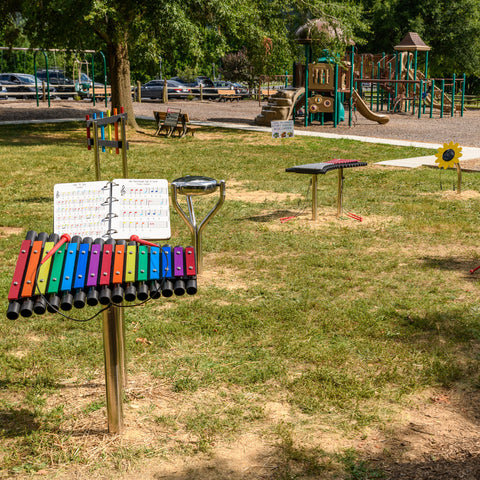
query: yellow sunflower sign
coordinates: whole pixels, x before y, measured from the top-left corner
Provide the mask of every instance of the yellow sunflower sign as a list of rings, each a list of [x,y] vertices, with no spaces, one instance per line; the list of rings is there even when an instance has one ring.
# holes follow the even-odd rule
[[[445,143],[442,147],[438,149],[438,153],[435,154],[436,158],[435,162],[438,163],[439,168],[443,168],[445,169],[452,168],[459,163],[459,159],[462,155],[461,151],[462,149],[458,144],[451,141],[449,144]]]
[[[457,171],[458,178],[457,187],[457,194],[461,194],[461,179],[462,181],[461,168],[459,163],[459,159],[462,155],[461,148],[458,144],[452,141],[449,143],[444,143],[442,148],[439,148],[437,153],[435,162],[438,164],[439,168],[443,168],[446,169],[456,167]]]

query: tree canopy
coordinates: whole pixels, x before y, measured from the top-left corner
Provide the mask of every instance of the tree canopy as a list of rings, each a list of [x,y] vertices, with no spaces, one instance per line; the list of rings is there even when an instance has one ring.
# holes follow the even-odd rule
[[[430,61],[433,74],[440,75],[455,72],[476,75],[480,74],[480,60],[477,55],[480,39],[480,0],[461,0],[452,3],[445,0],[339,0],[331,1],[309,0],[171,0],[126,0],[121,2],[110,0],[79,0],[74,3],[67,0],[4,0],[0,5],[0,14],[5,20],[0,27],[0,43],[9,46],[27,45],[40,48],[102,49],[107,55],[113,106],[123,106],[132,115],[130,87],[134,80],[144,81],[158,75],[160,59],[164,76],[211,74],[214,68],[220,72],[222,61],[241,54],[248,63],[252,75],[281,74],[290,69],[294,61],[302,59],[303,53],[295,38],[296,29],[310,19],[319,18],[344,32],[342,37],[355,40],[359,51],[377,53],[390,52],[408,31],[416,31],[432,49]],[[344,39],[331,39],[325,47],[338,51],[345,47]]]

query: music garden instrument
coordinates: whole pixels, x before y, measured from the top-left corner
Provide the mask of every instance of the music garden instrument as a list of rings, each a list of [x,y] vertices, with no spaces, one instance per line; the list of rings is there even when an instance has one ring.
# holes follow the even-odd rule
[[[343,168],[354,168],[363,166],[367,166],[367,162],[362,162],[357,160],[345,159],[334,159],[329,161],[309,164],[299,165],[292,167],[286,169],[286,172],[305,174],[312,174],[312,219],[317,221],[317,174],[325,174],[332,170],[338,170],[337,207],[337,218],[341,215],[343,207],[342,205],[343,199]],[[362,218],[354,214],[355,220],[359,220]]]
[[[53,313],[59,310],[68,311],[74,308],[82,308],[86,305],[118,305],[123,302],[146,301],[149,297],[155,299],[174,295],[195,294],[197,290],[195,252],[194,247],[186,247],[165,245],[161,246],[141,240],[134,235],[129,242],[123,240],[82,238],[78,236],[70,238],[66,235],[39,233],[29,231],[21,246],[8,296],[9,304],[6,317],[13,320],[20,316],[29,317],[34,313],[40,315],[47,311]],[[48,253],[56,249],[52,256]]]

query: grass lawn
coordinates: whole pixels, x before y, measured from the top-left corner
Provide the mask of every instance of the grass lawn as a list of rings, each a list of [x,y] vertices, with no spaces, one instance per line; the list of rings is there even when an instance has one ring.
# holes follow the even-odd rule
[[[186,174],[225,179],[228,198],[207,227],[203,238],[204,267],[197,296],[155,300],[125,312],[129,380],[125,405],[126,433],[120,437],[106,435],[106,417],[101,319],[81,324],[48,314],[15,321],[0,319],[0,479],[42,472],[44,478],[201,478],[350,479],[383,478],[383,464],[401,453],[385,440],[398,438],[405,410],[414,411],[427,395],[476,395],[479,383],[478,359],[480,333],[477,279],[468,271],[478,265],[480,174],[464,172],[461,196],[453,190],[457,172],[429,168],[393,169],[373,165],[376,161],[434,153],[426,150],[304,137],[276,140],[263,133],[202,129],[195,138],[169,139],[152,137],[153,122],[142,123],[148,134],[129,133],[128,165],[130,178],[164,178],[170,181]],[[7,294],[21,241],[27,230],[52,232],[53,186],[57,183],[95,180],[93,152],[86,150],[84,126],[75,123],[1,127],[0,132],[0,162],[3,178],[0,193],[0,286],[3,311],[7,309]],[[285,174],[285,167],[335,158],[353,158],[370,163],[367,167],[345,170],[344,208],[364,217],[362,223],[348,217],[336,218],[337,172],[318,177],[319,220],[312,223],[307,175]],[[172,244],[189,245],[189,231],[171,207]],[[107,154],[102,156],[102,170],[105,180],[121,176],[121,157]],[[198,219],[210,209],[214,200],[205,196],[196,203]],[[71,312],[80,318],[92,315],[91,308]],[[385,441],[380,449],[373,448],[376,441]],[[183,476],[187,460],[192,470]],[[295,217],[282,224],[280,217]]]

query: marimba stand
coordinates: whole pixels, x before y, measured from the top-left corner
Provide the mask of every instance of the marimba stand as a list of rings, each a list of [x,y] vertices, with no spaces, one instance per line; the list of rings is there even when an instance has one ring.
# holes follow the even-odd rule
[[[172,199],[174,207],[188,226],[192,235],[192,242],[196,251],[197,273],[201,273],[203,264],[202,243],[202,231],[213,216],[223,204],[225,199],[225,180],[218,181],[209,177],[197,176],[186,176],[176,179],[171,182],[172,190]],[[198,225],[197,223],[192,202],[192,197],[211,194],[218,190],[219,188],[219,199],[217,203]],[[186,196],[188,210],[188,214],[182,209],[178,201],[178,193]]]
[[[367,162],[362,162],[355,160],[334,159],[330,161],[296,166],[285,169],[288,172],[306,174],[312,174],[312,220],[317,220],[317,205],[318,201],[317,197],[318,183],[317,174],[326,174],[328,171],[338,169],[337,206],[337,217],[341,216],[343,208],[343,182],[344,178],[343,173],[343,168],[352,168],[356,167],[367,166]]]

